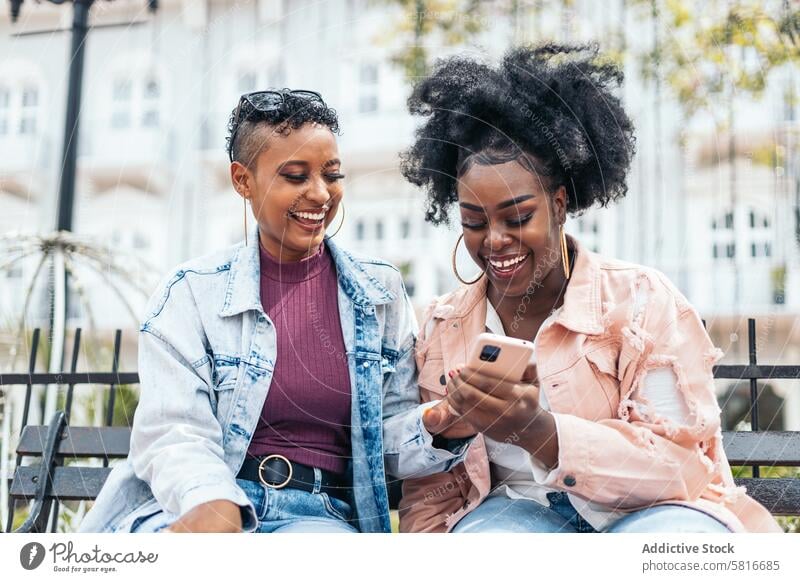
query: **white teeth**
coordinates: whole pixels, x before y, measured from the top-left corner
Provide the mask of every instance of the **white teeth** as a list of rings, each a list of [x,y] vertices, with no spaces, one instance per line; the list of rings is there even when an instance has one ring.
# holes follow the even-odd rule
[[[489,261],[491,265],[497,268],[507,268],[511,266],[515,265],[521,262],[527,258],[527,255],[520,255],[520,256],[504,261]]]
[[[314,220],[318,221],[324,219],[325,213],[321,213],[315,214],[303,212],[295,212],[294,215],[298,217],[310,220]]]

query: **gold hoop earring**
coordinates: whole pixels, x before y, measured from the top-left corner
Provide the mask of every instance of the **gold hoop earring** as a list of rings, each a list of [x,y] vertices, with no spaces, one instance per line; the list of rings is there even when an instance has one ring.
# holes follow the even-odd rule
[[[247,200],[244,196],[243,199],[243,211],[244,209],[243,217],[244,223],[245,243],[247,247],[248,245],[247,221],[247,208],[246,204]]]
[[[571,270],[567,245],[566,235],[562,224],[560,227],[560,240],[562,255],[562,265],[564,273],[566,279],[570,279]]]
[[[484,273],[482,271],[477,278],[470,282],[463,279],[459,274],[457,270],[456,258],[458,246],[463,238],[463,232],[459,237],[452,253],[452,269],[454,273],[456,278],[463,284],[468,285],[472,285],[476,283],[483,277]]]
[[[340,203],[339,206],[341,208],[342,214],[342,218],[340,224],[334,233],[328,236],[328,238],[333,238],[341,229],[345,220],[345,208],[343,203]]]

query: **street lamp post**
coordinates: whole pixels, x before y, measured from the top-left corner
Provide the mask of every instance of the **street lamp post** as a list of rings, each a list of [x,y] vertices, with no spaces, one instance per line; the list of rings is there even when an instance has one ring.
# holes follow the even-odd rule
[[[84,56],[89,28],[89,11],[96,0],[72,0],[73,13],[69,76],[58,201],[56,231],[73,231],[75,185],[84,62]],[[66,324],[68,309],[69,274],[66,263],[70,250],[63,246],[68,242],[60,242],[57,248],[52,249],[52,265],[54,281],[50,312],[50,346],[48,368],[51,373],[63,370],[64,345],[66,338]],[[57,400],[58,385],[47,387],[43,419],[49,419],[54,412]],[[12,22],[17,22],[23,0],[10,0],[10,14]],[[158,0],[147,0],[148,9],[152,13],[158,9]],[[47,0],[54,4],[64,4],[68,0]],[[57,505],[53,512],[53,519],[58,519]],[[55,236],[60,241],[69,239]]]

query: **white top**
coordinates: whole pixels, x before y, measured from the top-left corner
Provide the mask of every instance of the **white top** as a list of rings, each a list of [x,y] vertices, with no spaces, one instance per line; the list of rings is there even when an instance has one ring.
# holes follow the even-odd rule
[[[542,485],[547,479],[551,471],[543,464],[524,449],[509,442],[500,442],[484,437],[490,464],[493,488],[489,496],[502,495],[512,499],[530,499],[548,508],[550,504],[546,496],[548,492],[557,490]],[[660,368],[648,371],[642,382],[642,391],[648,403],[662,415],[680,423],[689,422],[690,413],[684,399],[677,389],[677,380],[672,368]],[[622,511],[613,510],[568,493],[569,500],[581,516],[599,532],[626,514]],[[490,333],[506,335],[500,318],[491,302],[487,298],[486,327]],[[540,326],[536,337],[551,323],[562,309],[558,307]],[[544,410],[550,410],[544,390],[539,393],[540,405]],[[646,300],[645,293],[640,293],[636,305],[641,308]]]

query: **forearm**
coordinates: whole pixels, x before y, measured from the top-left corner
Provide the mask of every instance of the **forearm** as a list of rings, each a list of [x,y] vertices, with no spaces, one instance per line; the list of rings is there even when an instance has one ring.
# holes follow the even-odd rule
[[[552,469],[558,464],[559,452],[559,443],[556,423],[552,414],[548,411],[543,410],[537,416],[531,425],[525,430],[525,434],[522,439],[522,445],[525,450],[546,467]]]

